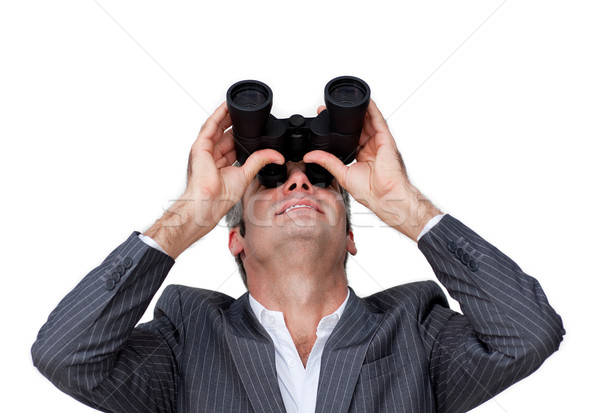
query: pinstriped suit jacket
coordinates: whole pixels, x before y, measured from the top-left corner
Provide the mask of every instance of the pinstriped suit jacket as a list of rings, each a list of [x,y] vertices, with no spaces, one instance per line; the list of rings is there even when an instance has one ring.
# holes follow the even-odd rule
[[[419,241],[418,246],[429,261],[438,279],[460,303],[464,316],[449,309],[443,291],[432,281],[399,286],[363,299],[351,292],[346,309],[328,341],[323,352],[317,399],[317,412],[461,412],[471,409],[537,369],[546,358],[557,349],[564,333],[561,319],[550,306],[538,282],[521,271],[514,262],[453,217],[447,215]],[[246,294],[236,300],[221,293],[182,286],[168,286],[156,307],[154,321],[134,327],[175,261],[140,241],[135,232],[63,299],[42,328],[32,348],[33,364],[60,389],[85,404],[107,412],[285,412],[277,381],[273,343],[252,312]]]

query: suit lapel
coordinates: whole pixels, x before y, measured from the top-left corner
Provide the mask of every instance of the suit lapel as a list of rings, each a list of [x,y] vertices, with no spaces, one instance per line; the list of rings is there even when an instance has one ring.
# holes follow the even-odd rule
[[[272,412],[285,413],[284,403],[279,388],[277,378],[274,346],[268,334],[256,319],[249,304],[248,292],[232,304],[224,313],[225,327],[225,336],[231,352],[236,367],[254,410],[258,412]]]
[[[383,315],[370,311],[363,300],[357,297],[354,291],[350,288],[350,297],[346,308],[340,320],[326,343],[322,357],[317,399],[316,413],[347,412],[349,407],[368,346],[373,336],[383,319]]]

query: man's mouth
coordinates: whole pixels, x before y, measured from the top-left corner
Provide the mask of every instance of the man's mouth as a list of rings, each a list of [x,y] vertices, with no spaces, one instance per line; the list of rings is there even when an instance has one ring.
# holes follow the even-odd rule
[[[283,212],[286,213],[292,210],[300,208],[307,208],[317,211],[314,208],[308,205],[295,205],[288,208]]]
[[[323,213],[317,202],[307,197],[299,199],[291,199],[285,202],[284,204],[280,206],[276,215],[281,215],[289,212],[293,210],[301,209],[301,208],[313,210],[320,213]]]

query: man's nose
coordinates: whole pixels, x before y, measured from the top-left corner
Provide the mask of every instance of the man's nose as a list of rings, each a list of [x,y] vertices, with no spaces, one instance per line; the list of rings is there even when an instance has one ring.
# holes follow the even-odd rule
[[[284,193],[288,193],[293,191],[302,190],[313,193],[314,187],[308,178],[305,173],[305,167],[303,163],[301,167],[299,164],[288,164],[288,178],[284,184]]]

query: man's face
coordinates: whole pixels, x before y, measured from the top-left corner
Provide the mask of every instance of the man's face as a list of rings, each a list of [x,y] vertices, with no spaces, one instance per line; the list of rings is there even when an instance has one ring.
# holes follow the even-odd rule
[[[245,231],[245,237],[239,237],[239,229],[232,230],[230,234],[230,250],[234,256],[241,252],[243,259],[251,254],[257,259],[266,259],[269,253],[276,257],[276,252],[310,256],[315,251],[325,251],[337,253],[343,259],[347,250],[354,255],[356,251],[351,230],[347,235],[345,209],[339,186],[335,178],[330,186],[323,188],[312,185],[305,173],[305,165],[302,161],[297,163],[287,162],[288,177],[285,183],[275,188],[267,188],[259,183],[258,178],[254,179],[243,195]]]

